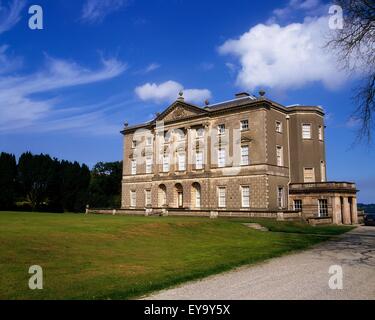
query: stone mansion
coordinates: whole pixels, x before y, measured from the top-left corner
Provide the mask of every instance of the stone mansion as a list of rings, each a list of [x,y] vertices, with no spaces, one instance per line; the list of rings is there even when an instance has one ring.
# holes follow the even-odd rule
[[[207,100],[203,108],[186,102],[181,91],[179,98],[151,121],[138,125],[130,126],[126,124],[122,133],[124,137],[124,151],[122,193],[122,209],[147,212],[151,214],[162,210],[191,215],[215,211],[217,215],[226,214],[255,216],[265,214],[276,214],[280,212],[297,212],[308,218],[324,221],[328,223],[345,224],[357,223],[356,187],[354,183],[344,182],[327,182],[327,172],[326,168],[324,110],[320,107],[296,105],[287,107],[268,99],[262,90],[258,97],[245,93],[236,94],[235,99],[211,105]]]

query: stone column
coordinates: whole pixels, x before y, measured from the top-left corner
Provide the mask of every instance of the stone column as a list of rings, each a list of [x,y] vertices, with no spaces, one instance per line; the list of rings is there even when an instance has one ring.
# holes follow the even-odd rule
[[[357,201],[356,197],[352,197],[351,206],[351,220],[352,224],[358,224],[358,218],[357,205]]]
[[[343,214],[343,222],[345,225],[349,225],[351,224],[350,209],[348,198],[349,197],[343,197],[343,206],[342,210]]]
[[[332,214],[333,224],[342,224],[341,211],[341,201],[339,196],[335,196],[332,200]]]
[[[192,130],[190,126],[186,126],[185,128],[186,132],[185,151],[185,162],[186,172],[191,172],[193,167],[193,143],[194,143],[192,135]]]

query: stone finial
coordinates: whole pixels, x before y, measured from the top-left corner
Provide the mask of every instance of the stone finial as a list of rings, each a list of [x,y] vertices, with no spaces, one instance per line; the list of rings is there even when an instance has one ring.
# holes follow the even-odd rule
[[[207,98],[204,102],[207,107],[210,103],[208,99]]]
[[[129,125],[127,121],[125,123],[124,121],[124,126],[125,128],[129,126],[127,125]]]
[[[177,100],[182,101],[184,101],[183,93],[182,89],[179,93],[179,96]]]
[[[264,97],[266,93],[265,90],[261,89],[260,91],[259,89],[259,95],[262,97]]]

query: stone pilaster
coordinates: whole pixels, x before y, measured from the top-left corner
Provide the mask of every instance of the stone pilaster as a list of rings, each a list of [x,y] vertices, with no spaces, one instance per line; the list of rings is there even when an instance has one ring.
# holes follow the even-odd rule
[[[352,197],[351,206],[351,220],[352,224],[358,224],[358,218],[357,205],[357,201],[356,197]]]
[[[348,197],[344,197],[343,200],[343,206],[342,210],[343,214],[343,223],[346,225],[350,225],[351,223],[350,208],[349,204]]]

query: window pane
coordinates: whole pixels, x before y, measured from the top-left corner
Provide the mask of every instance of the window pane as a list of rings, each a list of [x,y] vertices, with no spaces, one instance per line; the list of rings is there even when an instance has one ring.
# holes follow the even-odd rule
[[[243,186],[242,189],[242,207],[250,207],[250,188],[247,186]]]
[[[243,130],[247,130],[249,128],[248,124],[248,120],[242,120],[240,123],[240,128],[243,132]]]
[[[276,150],[277,164],[279,166],[283,166],[283,148],[281,146],[277,146]]]
[[[203,152],[199,151],[200,152],[196,152],[196,169],[202,169],[203,167]]]
[[[304,168],[304,182],[309,183],[315,182],[315,177],[314,168]]]
[[[226,205],[226,188],[222,187],[221,186],[218,190],[218,201],[219,207],[225,207]]]
[[[225,149],[219,149],[218,152],[218,167],[225,167],[226,162],[225,155]]]
[[[182,153],[178,155],[178,167],[179,171],[184,171],[185,169],[185,155],[186,154]]]
[[[303,124],[302,127],[302,135],[303,139],[311,139],[311,125],[309,124]]]
[[[249,163],[249,147],[247,146],[241,146],[241,165],[248,165]]]

